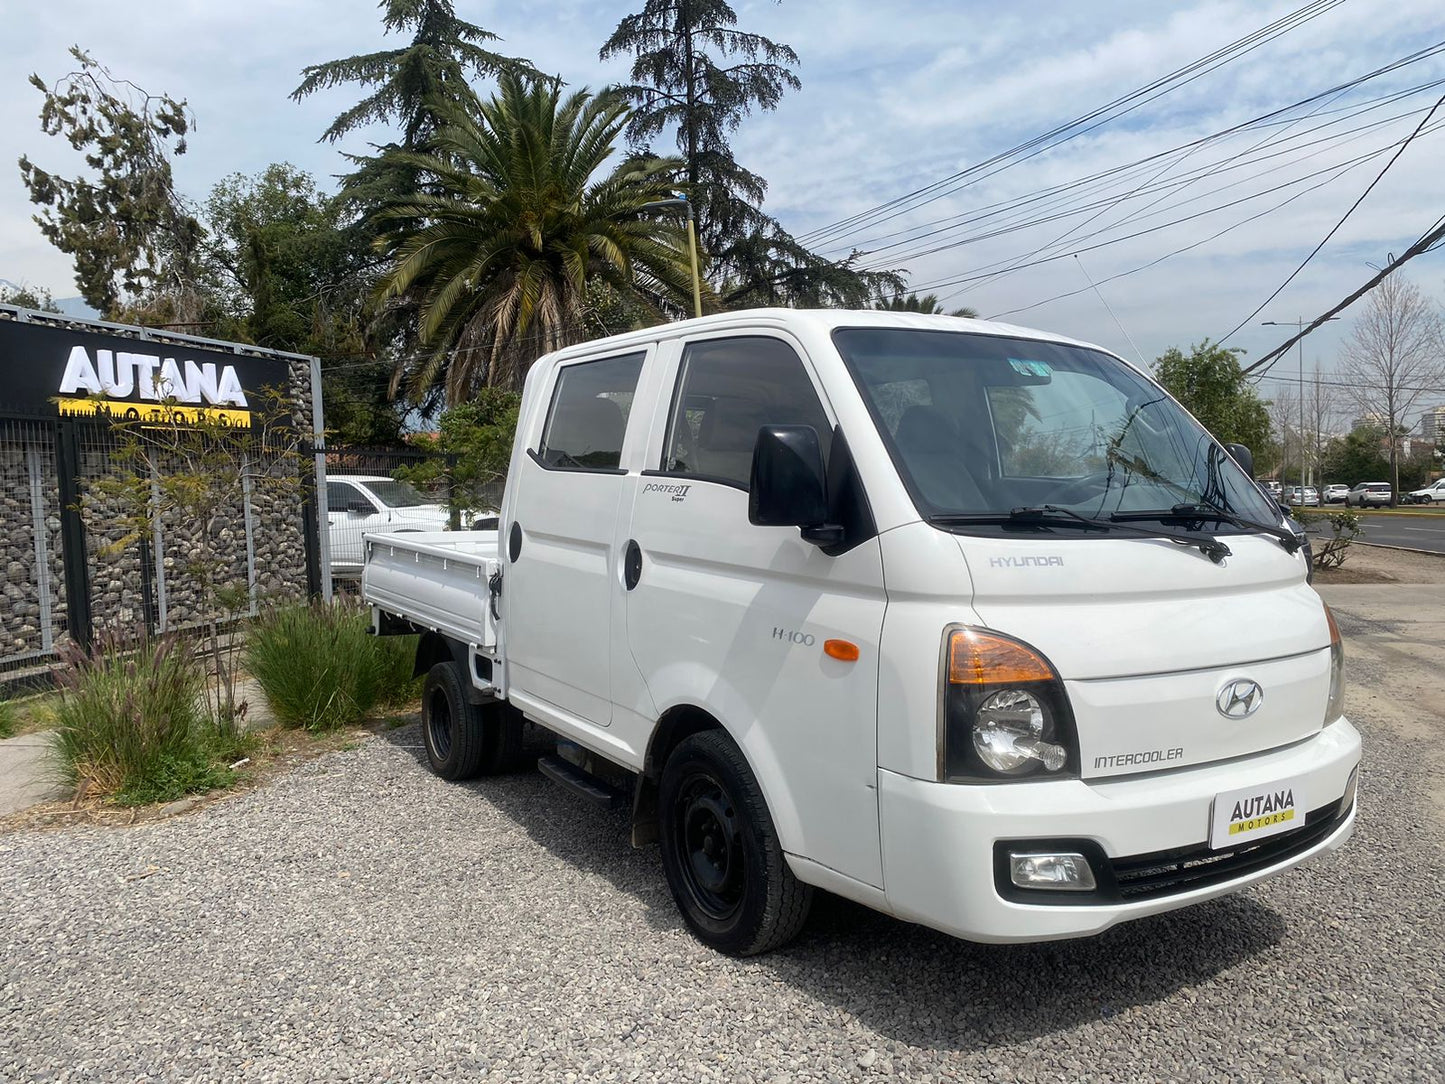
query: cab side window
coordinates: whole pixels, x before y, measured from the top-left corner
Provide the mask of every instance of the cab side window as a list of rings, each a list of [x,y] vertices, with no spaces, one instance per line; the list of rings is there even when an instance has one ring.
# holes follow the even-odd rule
[[[351,503],[362,502],[371,507],[371,502],[355,487],[347,483],[328,479],[327,486],[327,498],[328,512],[347,512]],[[369,510],[375,512],[374,505]]]
[[[784,341],[767,337],[740,337],[692,343],[685,348],[671,414],[661,470],[665,473],[697,475],[748,489],[753,451],[759,429],[771,425],[811,425],[818,431],[826,459],[833,430],[800,358]]]
[[[535,458],[547,469],[620,471],[621,452],[628,419],[645,354],[638,352],[618,357],[569,365],[560,369],[543,435]]]

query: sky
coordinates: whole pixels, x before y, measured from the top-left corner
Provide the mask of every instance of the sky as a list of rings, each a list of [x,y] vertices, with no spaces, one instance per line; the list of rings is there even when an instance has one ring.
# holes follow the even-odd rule
[[[1171,347],[1224,337],[1250,360],[1284,341],[1290,329],[1260,323],[1311,318],[1351,292],[1445,213],[1445,106],[1407,147],[1320,253],[1261,313],[1251,316],[1358,199],[1445,89],[1445,53],[1288,111],[1290,106],[1445,39],[1440,0],[1338,0],[1305,23],[1119,117],[997,170],[979,165],[1305,7],[1306,0],[1094,0],[1088,3],[888,0],[734,0],[740,27],[795,47],[803,86],[773,111],[747,117],[734,136],[735,157],[771,185],[765,207],[796,235],[839,258],[858,248],[862,265],[896,270],[949,304],[1083,339],[1146,362]],[[22,153],[54,172],[76,171],[74,152],[38,129],[41,94],[26,82],[32,72],[51,83],[73,69],[66,49],[78,43],[121,78],[189,102],[198,125],[175,169],[177,188],[199,202],[220,178],[286,160],[328,184],[345,166],[340,154],[388,134],[374,129],[336,145],[316,142],[331,119],[361,96],[354,86],[289,101],[305,65],[398,45],[383,36],[375,0],[147,0],[72,0],[51,6],[6,0],[6,33],[0,40],[0,279],[74,295],[70,261],[40,236],[15,162]],[[536,0],[528,4],[457,0],[457,14],[502,36],[499,51],[526,57],[571,85],[598,87],[627,77],[626,61],[598,62],[597,47],[640,1]],[[975,170],[925,204],[845,230],[816,232],[966,170]],[[1303,365],[1332,375],[1352,325],[1348,315],[1307,339]],[[1445,300],[1444,249],[1415,259],[1403,273],[1436,301]],[[1260,385],[1267,394],[1298,374],[1297,352]],[[1111,169],[1119,172],[1084,187],[1062,187]],[[1217,134],[1282,109],[1270,122]]]

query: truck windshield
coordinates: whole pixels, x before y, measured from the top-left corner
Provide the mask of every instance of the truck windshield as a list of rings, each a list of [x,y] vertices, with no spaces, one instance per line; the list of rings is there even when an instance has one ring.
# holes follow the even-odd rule
[[[1156,517],[1162,523],[1214,519],[1210,531],[1240,530],[1256,525],[1278,531],[1279,512],[1230,456],[1171,398],[1123,362],[1099,351],[1054,343],[959,332],[893,328],[836,329],[833,338],[875,420],[902,477],[921,513],[956,530],[995,530],[1020,524],[1014,510],[1052,506],[1100,521],[1134,524]],[[1228,514],[1233,524],[1211,514]]]
[[[419,507],[436,504],[436,501],[424,495],[407,482],[399,481],[376,480],[365,482],[376,497],[389,507],[398,508]]]

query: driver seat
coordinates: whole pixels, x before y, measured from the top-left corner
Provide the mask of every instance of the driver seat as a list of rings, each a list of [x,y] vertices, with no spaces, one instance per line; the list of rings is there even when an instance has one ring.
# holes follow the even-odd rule
[[[894,442],[923,498],[939,509],[954,511],[984,511],[989,507],[984,494],[966,465],[969,449],[949,418],[934,406],[914,405],[903,412],[894,433]]]

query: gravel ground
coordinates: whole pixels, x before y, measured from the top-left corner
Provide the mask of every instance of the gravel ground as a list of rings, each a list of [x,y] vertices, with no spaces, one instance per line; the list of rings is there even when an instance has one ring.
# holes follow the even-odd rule
[[[1445,1017],[1441,1001],[1444,862],[1436,822],[1424,812],[1429,776],[1398,737],[1366,727],[1368,767],[1359,832],[1345,852],[1242,895],[1118,928],[1094,940],[1033,946],[972,946],[826,897],[797,944],[767,957],[737,962],[700,948],[677,919],[655,849],[631,850],[622,813],[600,813],[533,773],[460,787],[433,779],[419,762],[418,730],[409,726],[313,762],[260,790],[146,827],[13,833],[0,838],[0,1080],[654,1080],[658,1081],[991,1080],[1436,1080],[1445,1075]]]

